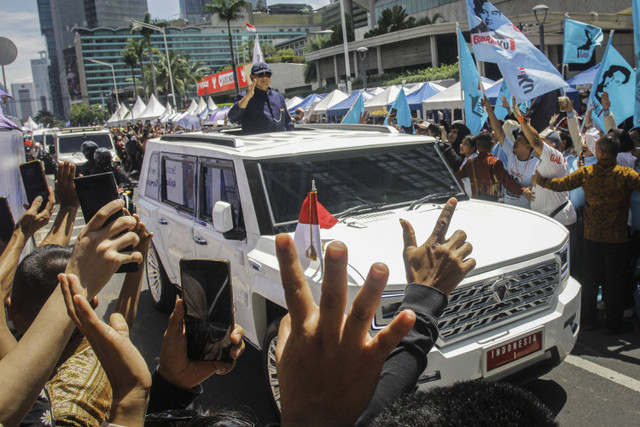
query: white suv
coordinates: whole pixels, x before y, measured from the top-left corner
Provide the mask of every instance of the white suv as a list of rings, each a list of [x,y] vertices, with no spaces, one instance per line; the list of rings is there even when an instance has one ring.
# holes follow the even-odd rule
[[[243,136],[230,133],[196,133],[169,135],[147,142],[140,183],[138,208],[140,216],[155,235],[147,264],[148,284],[157,308],[170,309],[180,284],[179,260],[184,257],[199,257],[231,260],[236,321],[244,327],[248,341],[263,351],[265,369],[274,395],[278,395],[274,350],[278,321],[287,311],[273,242],[277,233],[293,233],[305,197],[315,179],[320,203],[340,221],[331,230],[322,230],[323,243],[339,238],[349,247],[349,300],[351,304],[373,261],[384,261],[390,268],[389,282],[371,328],[372,334],[389,322],[401,302],[406,281],[402,257],[403,241],[399,218],[411,221],[419,241],[429,236],[445,201],[452,195],[460,199],[450,228],[465,230],[478,265],[451,295],[448,307],[439,320],[440,337],[430,354],[428,367],[420,379],[420,384],[440,385],[471,378],[538,377],[560,363],[574,347],[579,328],[580,284],[569,275],[569,234],[562,225],[546,216],[531,211],[492,202],[469,200],[442,156],[433,138],[400,134],[387,127],[359,125],[317,126],[289,132]],[[304,259],[303,266],[315,299],[319,302],[322,273],[321,262]]]
[[[100,147],[106,148],[111,152],[112,158],[116,162],[120,161],[117,155],[111,134],[109,130],[98,127],[78,127],[76,128],[68,128],[58,132],[54,135],[55,153],[57,162],[62,162],[67,161],[78,166],[84,164],[87,160],[81,150],[82,143],[86,141],[93,141]]]

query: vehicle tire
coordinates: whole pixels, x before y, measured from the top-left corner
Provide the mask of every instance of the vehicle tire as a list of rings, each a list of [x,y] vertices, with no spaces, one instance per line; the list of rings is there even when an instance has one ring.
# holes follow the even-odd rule
[[[279,385],[276,368],[276,359],[275,352],[277,341],[277,337],[281,319],[279,318],[271,323],[267,329],[263,343],[262,354],[263,364],[270,400],[278,419],[280,418],[280,396]]]
[[[161,261],[152,241],[148,251],[146,266],[146,272],[147,282],[154,306],[160,311],[169,312],[173,310],[177,293],[177,289],[175,285],[171,283],[162,265]]]

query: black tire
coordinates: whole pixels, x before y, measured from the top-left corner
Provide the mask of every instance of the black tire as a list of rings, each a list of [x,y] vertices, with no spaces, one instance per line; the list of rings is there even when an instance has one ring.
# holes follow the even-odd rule
[[[154,306],[160,311],[169,312],[173,310],[177,293],[177,289],[175,285],[171,283],[163,267],[160,259],[152,241],[149,248],[146,265],[146,272],[147,282]]]
[[[262,354],[263,366],[267,383],[268,391],[272,405],[277,416],[280,420],[281,409],[280,411],[279,386],[275,364],[275,349],[277,342],[277,336],[281,318],[279,318],[272,322],[267,329],[263,343]]]

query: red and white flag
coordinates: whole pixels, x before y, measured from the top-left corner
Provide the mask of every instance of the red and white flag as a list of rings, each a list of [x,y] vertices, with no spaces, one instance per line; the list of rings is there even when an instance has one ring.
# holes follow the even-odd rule
[[[253,25],[249,23],[246,23],[245,26],[246,26],[246,30],[253,33],[257,32],[257,28]]]
[[[317,193],[314,180],[312,183],[312,190],[305,199],[302,206],[298,224],[295,232],[294,239],[300,259],[308,258],[312,260],[323,259],[323,254],[320,233],[320,228],[329,229],[339,221],[329,213],[317,200]]]

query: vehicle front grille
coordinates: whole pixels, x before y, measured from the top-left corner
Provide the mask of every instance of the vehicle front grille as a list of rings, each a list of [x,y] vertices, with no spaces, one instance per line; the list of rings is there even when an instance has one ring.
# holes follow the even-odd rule
[[[559,263],[555,260],[550,260],[534,266],[457,288],[450,296],[448,306],[440,317],[439,326],[440,336],[445,342],[456,340],[479,329],[495,324],[507,319],[511,320],[534,311],[545,308],[549,303],[559,284]],[[506,293],[500,298],[501,291],[505,291],[506,286]]]

